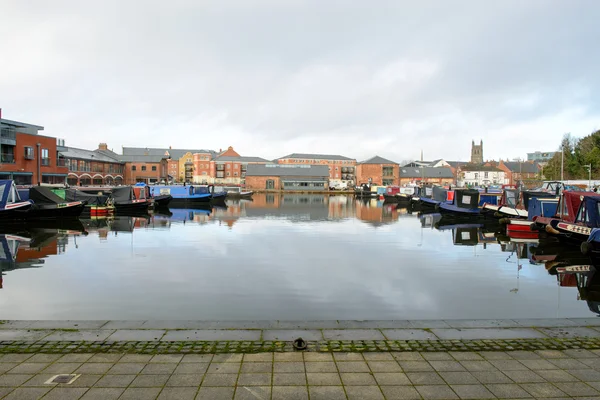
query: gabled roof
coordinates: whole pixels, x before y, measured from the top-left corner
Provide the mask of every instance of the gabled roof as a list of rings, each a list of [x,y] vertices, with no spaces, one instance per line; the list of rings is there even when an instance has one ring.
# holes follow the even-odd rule
[[[167,158],[167,156],[153,155],[118,155],[120,161],[127,162],[139,162],[158,163]]]
[[[506,167],[512,172],[529,173],[538,173],[539,171],[539,164],[535,163],[524,162],[518,163],[520,162],[503,162]]]
[[[270,164],[249,164],[246,172],[246,176],[270,176],[291,177],[295,176],[298,177],[316,177],[329,178],[329,167],[325,165],[292,165]]]
[[[361,162],[358,164],[397,164],[395,165],[399,164],[395,162],[376,155],[376,156],[373,157],[367,160]]]
[[[419,168],[411,167],[400,167],[400,178],[452,178],[455,176],[450,169],[446,167],[423,167]]]
[[[233,156],[219,156],[214,160],[217,161],[235,161],[243,163],[246,162],[270,163],[272,163],[272,161],[264,159],[260,157],[244,156],[237,157]]]
[[[309,159],[332,160],[343,160],[356,161],[354,159],[339,155],[312,154],[308,153],[293,153],[286,156],[279,158],[282,159]]]
[[[104,152],[88,150],[70,147],[67,147],[67,151],[60,151],[60,153],[63,157],[73,159],[78,159],[94,161],[113,162],[113,163],[120,162],[119,159],[108,155]],[[115,156],[119,156],[115,154]]]

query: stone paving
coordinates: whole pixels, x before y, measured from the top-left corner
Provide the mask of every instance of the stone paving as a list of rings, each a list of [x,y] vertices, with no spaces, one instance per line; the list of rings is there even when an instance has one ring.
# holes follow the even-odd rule
[[[600,350],[552,350],[501,352],[420,352],[334,353],[315,352],[199,355],[85,354],[0,354],[0,397],[7,399],[83,399],[87,400],[138,399],[207,399],[211,400],[228,399],[326,399],[502,399],[563,398],[600,399]],[[45,383],[58,374],[73,374],[78,377],[70,384]]]

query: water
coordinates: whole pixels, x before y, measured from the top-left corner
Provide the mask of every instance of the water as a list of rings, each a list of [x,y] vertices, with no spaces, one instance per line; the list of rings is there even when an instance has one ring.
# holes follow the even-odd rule
[[[431,216],[421,218],[395,206],[373,201],[366,203],[342,196],[256,194],[253,201],[230,202],[226,209],[200,210],[171,210],[172,216],[159,215],[149,218],[122,217],[112,222],[82,220],[88,234],[59,233],[54,229],[36,229],[26,236],[33,237],[33,243],[10,235],[2,235],[3,259],[16,255],[16,261],[2,261],[3,277],[0,304],[2,319],[137,319],[246,320],[351,320],[593,317],[586,301],[578,301],[578,287],[560,287],[556,276],[549,275],[543,264],[536,265],[508,250],[515,244],[499,244],[493,234],[474,229],[437,230],[431,227]],[[562,284],[573,284],[571,277]]]

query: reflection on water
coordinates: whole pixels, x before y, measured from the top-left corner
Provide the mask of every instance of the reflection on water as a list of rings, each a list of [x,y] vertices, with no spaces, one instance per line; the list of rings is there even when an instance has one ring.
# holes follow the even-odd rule
[[[578,248],[547,240],[511,241],[497,224],[475,224],[444,220],[437,214],[421,214],[376,200],[359,200],[344,196],[256,194],[252,200],[228,201],[226,207],[158,211],[150,216],[63,222],[59,225],[4,226],[0,232],[0,265],[2,272],[0,303],[6,319],[191,319],[234,320],[409,319],[585,317],[599,312],[600,274],[596,274],[596,260],[582,255]]]

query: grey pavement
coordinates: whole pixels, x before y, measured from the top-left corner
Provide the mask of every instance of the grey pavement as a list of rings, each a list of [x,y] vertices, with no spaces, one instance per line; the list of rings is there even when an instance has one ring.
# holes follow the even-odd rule
[[[571,399],[600,399],[600,350],[542,350],[505,352],[428,352],[320,353],[316,352],[196,355],[84,354],[0,354],[0,399],[86,399],[157,399],[161,400],[174,399],[264,399],[389,399]],[[71,374],[72,382],[68,384],[51,382],[58,374]]]
[[[455,340],[504,339],[529,339],[595,337],[600,337],[600,319],[529,319],[527,320],[451,320],[413,321],[409,320],[389,321],[208,321],[5,321],[0,324],[0,341],[67,341],[81,342],[160,341],[166,342],[197,341],[290,341],[300,336],[309,341],[332,340]]]

